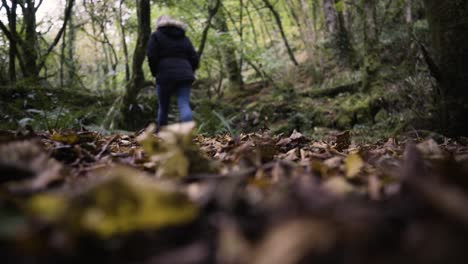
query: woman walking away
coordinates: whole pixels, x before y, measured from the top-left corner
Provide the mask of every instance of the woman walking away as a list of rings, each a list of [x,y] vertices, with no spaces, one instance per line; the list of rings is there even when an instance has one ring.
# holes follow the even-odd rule
[[[192,84],[195,79],[194,73],[199,64],[199,58],[190,40],[185,34],[186,28],[185,24],[166,15],[158,17],[156,31],[152,33],[148,44],[147,53],[149,64],[152,74],[156,79],[157,92],[159,105],[157,121],[158,125],[158,131],[168,123],[168,114],[171,96],[175,94],[177,98],[177,102],[182,122],[192,121],[192,112],[189,102],[190,92]]]

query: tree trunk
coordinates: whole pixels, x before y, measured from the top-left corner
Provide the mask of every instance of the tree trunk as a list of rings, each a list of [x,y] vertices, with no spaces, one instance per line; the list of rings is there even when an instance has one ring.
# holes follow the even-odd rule
[[[323,0],[324,15],[327,29],[329,36],[329,40],[331,44],[331,48],[333,56],[339,66],[352,66],[354,59],[354,52],[351,44],[342,9],[337,10],[336,5],[340,1],[336,0]]]
[[[11,38],[10,42],[9,53],[9,80],[12,85],[15,85],[16,81],[16,64],[17,48],[17,44],[15,38]],[[17,6],[17,0],[12,0],[11,3],[11,7],[9,13],[9,28],[10,32],[16,32],[17,16],[16,12]]]
[[[239,66],[237,62],[237,57],[235,47],[229,31],[224,12],[221,10],[214,19],[214,24],[221,33],[228,38],[226,46],[222,48],[222,55],[225,67],[227,71],[229,80],[232,87],[241,87],[241,83],[243,82],[242,74],[239,69]]]
[[[264,3],[269,10],[270,10],[274,17],[285,45],[289,56],[294,65],[296,66],[299,64],[298,63],[290,46],[287,38],[285,34],[285,32],[283,28],[281,19],[279,13],[275,10],[273,6],[269,1],[270,0],[263,0]]]
[[[338,29],[338,21],[334,6],[335,4],[335,0],[323,0],[323,4],[325,23],[326,27],[329,34],[333,36],[337,33]]]
[[[10,43],[16,43],[15,47],[20,47],[21,52],[14,52],[20,64],[24,77],[34,82],[36,82],[39,78],[39,73],[41,68],[44,67],[47,57],[58,43],[62,36],[71,13],[71,8],[74,4],[74,0],[67,0],[68,5],[65,10],[65,15],[63,24],[53,41],[49,46],[46,52],[39,59],[38,38],[36,28],[36,14],[37,10],[42,3],[41,0],[37,6],[35,6],[35,0],[26,0],[22,1],[14,1],[11,3],[16,3],[21,7],[23,15],[23,22],[24,32],[18,33],[12,25],[9,30],[0,20],[0,29],[3,31],[10,41]],[[1,1],[6,6],[6,0]],[[24,38],[20,37],[24,34]]]
[[[138,23],[138,32],[137,42],[134,53],[132,67],[132,75],[130,81],[126,87],[126,92],[123,98],[122,113],[123,115],[124,127],[131,129],[137,129],[141,120],[138,120],[138,115],[141,111],[137,103],[137,96],[145,81],[142,67],[146,56],[146,48],[151,32],[150,25],[151,15],[150,0],[136,0]]]
[[[39,76],[39,72],[37,63],[38,59],[38,53],[36,25],[36,12],[34,2],[33,0],[26,0],[22,7],[23,15],[23,22],[25,26],[25,45],[23,51],[23,56],[25,63],[26,68],[25,69],[24,76],[32,81],[37,81]]]
[[[312,21],[308,18],[310,17],[309,12],[311,11],[309,7],[308,1],[304,0],[299,0],[300,6],[302,6],[302,8],[299,13],[300,17],[303,22],[305,26],[305,30],[307,42],[308,43],[306,48],[308,52],[308,59],[314,62],[315,62],[315,60],[314,56],[318,55],[315,48],[316,40],[316,32],[314,29],[313,21]]]
[[[211,29],[211,24],[212,20],[215,16],[220,8],[221,4],[221,0],[216,0],[215,4],[213,8],[209,8],[208,12],[208,16],[207,23],[202,33],[202,37],[200,43],[200,45],[198,49],[198,54],[200,58],[201,59],[206,43],[207,38],[210,27]]]
[[[376,78],[380,62],[378,51],[378,38],[376,20],[376,6],[375,0],[361,0],[361,4],[363,12],[362,23],[363,21],[363,34],[364,52],[362,70],[362,89],[365,91],[369,90]]]
[[[344,13],[342,9],[337,11],[338,22],[338,26],[337,43],[338,47],[339,55],[343,60],[341,63],[342,65],[350,67],[354,64],[355,60],[355,51],[351,43],[349,32],[345,22]]]
[[[308,60],[312,61],[314,57],[314,51],[315,37],[313,31],[312,32],[313,27],[308,15],[309,7],[307,1],[303,0],[299,0],[295,1],[291,0],[285,0],[290,9],[291,14],[295,23],[299,30],[302,42],[304,43],[304,47],[307,55]]]
[[[76,70],[74,59],[75,34],[75,28],[73,16],[72,14],[69,19],[68,25],[67,44],[68,42],[67,49],[67,58],[66,62],[68,67],[67,84],[68,87],[71,87],[74,83],[74,78]]]
[[[411,25],[413,21],[412,8],[412,0],[405,0],[405,23],[406,21],[407,25]]]
[[[244,49],[245,49],[243,45],[241,45],[239,55],[239,66],[238,81],[239,87],[242,91],[244,87],[243,83],[242,72],[244,60]],[[244,21],[243,23],[244,17],[244,13],[243,15],[244,7],[243,0],[239,0],[240,5],[239,20],[240,42],[244,44]]]
[[[425,0],[432,41],[432,47],[435,55],[434,57],[438,70],[437,80],[440,87],[440,91],[441,101],[440,105],[441,125],[445,132],[453,136],[468,136],[468,31],[468,1],[447,1]]]
[[[122,11],[122,7],[124,0],[121,0],[119,4],[118,16],[118,20],[121,36],[121,40],[124,54],[125,72],[125,81],[129,83],[130,77],[130,72],[129,61],[128,48],[126,42],[126,33],[125,28],[123,22]]]
[[[60,87],[63,88],[64,86],[65,78],[64,74],[65,70],[65,62],[66,42],[67,44],[66,38],[67,34],[67,30],[65,30],[63,34],[61,46],[60,59],[60,76],[59,74]]]

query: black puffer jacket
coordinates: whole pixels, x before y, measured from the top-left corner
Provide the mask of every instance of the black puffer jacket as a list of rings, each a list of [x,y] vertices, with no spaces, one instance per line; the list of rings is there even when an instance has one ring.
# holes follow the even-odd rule
[[[185,34],[185,31],[177,26],[170,25],[168,26],[158,27],[158,29],[152,34],[148,44],[147,53],[150,68],[153,76],[157,78],[157,82],[160,83],[174,81],[195,81],[194,71],[198,68],[199,60],[198,56],[191,42]]]

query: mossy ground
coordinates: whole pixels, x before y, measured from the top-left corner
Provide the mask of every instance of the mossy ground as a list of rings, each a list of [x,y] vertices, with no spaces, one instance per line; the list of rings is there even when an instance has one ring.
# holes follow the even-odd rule
[[[85,127],[89,125],[99,125],[103,122],[117,95],[111,93],[104,95],[98,95],[90,91],[84,91],[79,89],[65,88],[61,89],[48,87],[39,86],[35,87],[0,87],[0,99],[2,103],[0,106],[0,129],[15,129],[28,126],[35,130],[46,130],[66,128],[76,128]]]
[[[194,111],[202,113],[204,117],[209,116],[214,111],[222,114],[233,130],[252,132],[261,129],[268,129],[275,133],[290,133],[295,130],[299,131],[309,136],[320,139],[328,134],[332,130],[350,130],[357,142],[369,142],[405,134],[419,128],[427,128],[432,129],[428,125],[434,117],[432,111],[430,79],[422,73],[411,77],[403,77],[397,72],[390,76],[383,72],[383,78],[374,83],[370,90],[364,91],[358,88],[352,91],[348,91],[321,96],[316,96],[317,92],[321,94],[327,94],[327,90],[341,86],[352,85],[360,82],[354,78],[346,78],[354,74],[339,75],[333,79],[326,79],[321,86],[305,86],[300,82],[295,86],[286,84],[281,87],[265,86],[246,87],[244,91],[229,91],[222,100],[215,103],[205,100],[198,100]],[[215,121],[202,129],[204,133],[213,134],[226,131],[225,126],[216,118],[211,119]],[[201,123],[207,120],[200,118]]]
[[[265,129],[277,133],[291,133],[294,129],[314,138],[322,138],[331,130],[351,130],[356,140],[363,142],[373,141],[402,134],[420,127],[427,128],[428,121],[434,119],[432,109],[430,79],[420,72],[410,77],[394,72],[390,74],[383,71],[383,77],[369,90],[365,92],[360,89],[347,90],[329,93],[327,91],[336,87],[359,84],[358,75],[351,73],[338,74],[334,76],[327,76],[320,85],[309,84],[303,76],[294,83],[286,81],[276,85],[255,83],[246,85],[243,90],[234,89],[226,90],[222,98],[206,98],[204,88],[194,89],[192,97],[192,106],[199,133],[210,135],[226,133],[252,132]],[[4,88],[0,89],[0,129],[15,129],[21,126],[30,125],[34,130],[89,127],[90,129],[117,128],[119,94],[110,92],[99,95],[95,92],[72,89],[60,89],[37,87]],[[139,107],[144,110],[141,118],[141,127],[156,120],[157,99],[153,92],[143,92],[139,99]],[[174,101],[169,118],[171,123],[178,121],[178,111]]]

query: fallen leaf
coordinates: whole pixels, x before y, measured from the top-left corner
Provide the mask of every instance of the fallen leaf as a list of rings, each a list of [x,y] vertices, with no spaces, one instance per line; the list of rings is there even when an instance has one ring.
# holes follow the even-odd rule
[[[335,145],[336,150],[340,151],[340,152],[346,149],[350,146],[351,142],[351,136],[349,131],[345,131],[336,135],[336,147]]]
[[[342,177],[341,177],[335,176],[337,177],[332,177],[327,180],[323,183],[323,188],[328,191],[338,196],[343,197],[352,193],[356,192],[355,187],[348,182]]]
[[[355,177],[360,173],[363,166],[364,166],[364,162],[360,156],[356,153],[352,153],[347,156],[345,160],[345,167],[346,177],[350,178],[354,178]]]
[[[78,143],[79,139],[78,135],[77,134],[73,132],[67,131],[68,132],[57,133],[59,132],[54,132],[50,137],[51,140],[71,145]]]

